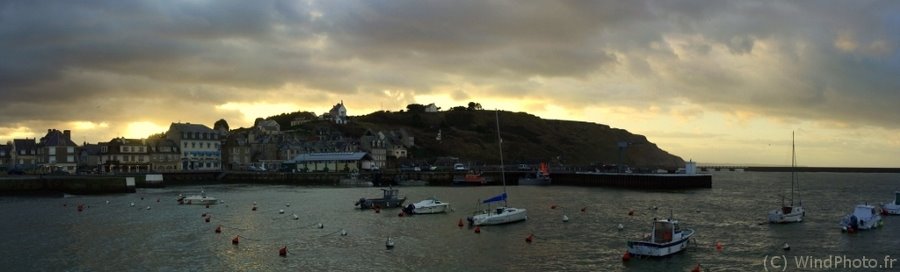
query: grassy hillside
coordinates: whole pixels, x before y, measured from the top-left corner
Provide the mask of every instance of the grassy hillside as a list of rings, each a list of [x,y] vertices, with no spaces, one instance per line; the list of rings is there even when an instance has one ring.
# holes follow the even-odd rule
[[[504,159],[507,163],[542,162],[562,163],[568,165],[619,164],[619,142],[629,142],[623,154],[625,163],[634,167],[659,168],[673,169],[683,167],[684,161],[680,158],[660,149],[641,135],[632,134],[625,130],[594,123],[556,120],[547,120],[525,113],[499,112],[501,134],[503,139]],[[385,130],[404,128],[415,137],[416,148],[409,150],[414,157],[421,159],[443,156],[452,156],[491,164],[499,162],[495,117],[495,111],[455,109],[436,113],[414,112],[376,112],[362,116],[353,117],[350,124],[342,126],[331,125],[352,137],[362,136],[366,129]],[[310,126],[330,125],[325,121],[306,124]],[[435,140],[439,130],[442,135],[442,141]]]

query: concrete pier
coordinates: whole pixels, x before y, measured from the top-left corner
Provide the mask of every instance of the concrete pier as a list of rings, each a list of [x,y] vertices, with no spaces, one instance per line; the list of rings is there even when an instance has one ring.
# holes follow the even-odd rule
[[[125,178],[121,177],[87,176],[19,176],[0,178],[0,194],[7,195],[51,195],[72,194],[96,194],[119,193],[127,193],[134,192],[134,187],[128,187]]]

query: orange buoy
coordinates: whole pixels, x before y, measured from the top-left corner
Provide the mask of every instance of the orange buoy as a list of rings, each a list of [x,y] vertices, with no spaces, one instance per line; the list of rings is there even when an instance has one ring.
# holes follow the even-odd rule
[[[67,203],[65,203],[64,202],[63,207],[67,207]]]
[[[702,267],[699,263],[690,271],[695,272],[700,272],[702,271]]]
[[[206,217],[207,215],[207,213],[202,213],[201,217]]]
[[[207,216],[209,217],[205,217],[205,222],[207,223],[211,222],[210,221],[211,216]]]
[[[625,262],[629,261],[631,259],[632,255],[631,256],[630,252],[626,251],[622,257],[622,261]]]
[[[586,207],[583,207],[583,209],[582,207],[580,211],[582,212],[586,212]]]
[[[156,201],[158,204],[160,201],[160,200],[158,197]]]
[[[375,213],[380,213],[380,209],[378,208],[376,208],[374,209]]]
[[[533,240],[534,235],[532,234],[531,234],[524,240],[528,243],[531,243]]]
[[[239,236],[235,236],[232,240],[232,244],[236,245],[239,244]]]
[[[220,225],[215,229],[215,233],[221,233],[221,225]]]
[[[402,212],[398,213],[398,217],[404,217],[404,212],[400,211]]]
[[[463,220],[460,218],[457,225],[460,229],[461,228],[464,226]]]
[[[205,204],[205,208],[207,208],[211,207],[207,204],[206,206]]]
[[[720,242],[716,242],[715,246],[717,251],[719,251],[719,252],[723,251],[723,246]]]
[[[256,205],[255,207],[254,205],[251,210],[254,211],[258,210],[257,209]]]
[[[629,210],[628,214],[629,216],[633,216],[634,215],[634,211],[633,210]]]
[[[552,209],[556,209],[558,206],[554,204],[553,206],[552,204],[550,208]]]
[[[82,212],[84,209],[84,204],[79,204],[77,207],[77,211],[80,212]]]
[[[283,247],[279,249],[279,256],[284,257],[286,257],[287,251],[286,246],[283,246]]]
[[[482,231],[480,231],[480,227],[478,226],[476,226],[474,230],[474,233],[478,234]]]

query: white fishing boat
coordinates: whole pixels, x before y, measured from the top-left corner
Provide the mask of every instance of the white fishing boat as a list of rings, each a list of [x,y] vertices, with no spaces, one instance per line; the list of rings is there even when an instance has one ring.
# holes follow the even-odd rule
[[[883,213],[883,214],[888,215],[900,215],[900,191],[895,191],[895,200],[884,204],[882,205]]]
[[[802,202],[797,195],[796,206],[795,203],[795,187],[799,192],[799,182],[795,171],[796,165],[796,161],[794,139],[793,132],[792,135],[792,161],[790,203],[786,204],[783,195],[782,198],[782,203],[781,207],[770,211],[768,214],[768,221],[771,223],[789,223],[802,222],[805,212],[804,208],[802,206]]]
[[[450,211],[450,203],[440,201],[434,197],[433,197],[411,204],[409,204],[403,211],[408,214],[427,214],[444,213]]]
[[[879,208],[875,206],[864,204],[855,206],[853,213],[846,215],[841,222],[841,230],[847,232],[855,232],[861,230],[867,230],[880,227],[883,223]]]
[[[641,240],[627,242],[628,253],[632,255],[640,256],[659,257],[666,256],[677,253],[687,248],[690,242],[690,239],[695,231],[691,229],[681,229],[678,221],[670,218],[660,220],[654,219],[652,232],[648,234]]]
[[[505,174],[504,167],[501,167],[501,178],[503,186],[503,193],[483,201],[478,206],[487,204],[489,208],[478,211],[467,219],[471,225],[477,226],[484,225],[493,225],[511,223],[527,220],[527,210],[522,208],[509,207],[507,200],[508,194],[506,189]],[[495,114],[497,127],[500,161],[503,166],[502,139],[500,136],[499,115],[499,110]],[[503,206],[492,208],[491,204],[503,201]]]
[[[181,204],[194,205],[213,205],[219,203],[218,199],[206,195],[205,191],[201,190],[201,193],[198,195],[194,195],[186,196],[180,195],[177,201]]]

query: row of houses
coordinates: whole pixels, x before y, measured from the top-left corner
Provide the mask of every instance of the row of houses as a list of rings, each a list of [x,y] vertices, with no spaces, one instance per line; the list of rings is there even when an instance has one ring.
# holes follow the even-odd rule
[[[314,137],[292,132],[282,132],[276,121],[264,120],[249,129],[230,131],[217,121],[216,130],[201,124],[172,123],[166,133],[143,139],[116,138],[95,144],[83,143],[80,147],[72,141],[70,131],[50,129],[45,136],[39,139],[16,139],[0,146],[0,163],[8,169],[19,169],[32,173],[125,173],[233,170],[237,171],[258,170],[321,171],[357,171],[361,169],[384,168],[389,159],[400,159],[408,157],[407,150],[415,144],[413,137],[403,130],[393,131],[366,131],[362,137],[350,138],[333,129],[327,127],[317,128]],[[332,157],[335,161],[321,161]],[[349,154],[355,160],[347,160]]]

